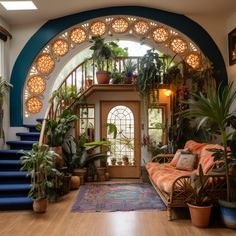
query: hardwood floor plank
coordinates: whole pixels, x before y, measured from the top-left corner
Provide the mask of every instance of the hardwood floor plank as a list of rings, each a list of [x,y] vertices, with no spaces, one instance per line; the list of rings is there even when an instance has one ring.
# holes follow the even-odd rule
[[[190,236],[236,236],[236,231],[225,228],[214,223],[210,228],[202,229],[192,226],[190,219],[183,214],[183,216],[176,220],[169,222],[165,211],[144,211],[122,212],[72,213],[70,211],[77,195],[78,191],[74,191],[61,198],[59,202],[49,204],[48,211],[44,214],[37,214],[31,211],[0,212],[0,235],[3,236],[65,236],[144,236]]]

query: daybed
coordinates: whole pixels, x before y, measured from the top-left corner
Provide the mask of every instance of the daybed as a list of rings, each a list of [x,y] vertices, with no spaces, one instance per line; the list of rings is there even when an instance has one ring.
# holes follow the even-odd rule
[[[146,168],[149,175],[149,179],[167,207],[167,211],[168,219],[172,221],[172,208],[177,207],[186,207],[188,202],[192,199],[192,193],[186,189],[186,183],[190,183],[190,177],[194,172],[198,174],[199,163],[201,163],[203,169],[203,173],[209,177],[208,185],[206,190],[207,194],[213,203],[216,202],[219,197],[224,195],[226,191],[226,185],[224,175],[212,171],[218,163],[214,162],[212,155],[212,153],[206,149],[215,148],[224,148],[221,146],[216,144],[198,143],[192,140],[186,142],[184,149],[178,151],[174,154],[159,154],[146,164]]]

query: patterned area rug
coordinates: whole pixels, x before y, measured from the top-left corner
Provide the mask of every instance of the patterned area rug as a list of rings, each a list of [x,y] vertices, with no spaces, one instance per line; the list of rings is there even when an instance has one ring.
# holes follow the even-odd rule
[[[118,211],[128,211],[153,209],[158,210],[165,210],[166,208],[161,199],[157,194],[154,189],[150,184],[144,183],[139,184],[97,184],[81,185],[78,195],[74,204],[72,207],[72,212],[98,212],[105,211],[109,212]]]

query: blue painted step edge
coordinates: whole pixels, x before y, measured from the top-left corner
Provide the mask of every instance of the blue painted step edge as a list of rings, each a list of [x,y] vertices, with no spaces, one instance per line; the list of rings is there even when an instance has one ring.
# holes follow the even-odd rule
[[[5,198],[0,198],[0,210],[25,210],[32,209],[33,203],[33,199],[26,197],[3,197]]]
[[[0,184],[0,192],[3,191],[10,191],[25,190],[30,190],[31,186],[31,184]]]
[[[19,136],[22,142],[23,141],[38,141],[40,136],[40,132],[26,132],[28,133],[24,132],[26,133],[16,133],[16,136]]]

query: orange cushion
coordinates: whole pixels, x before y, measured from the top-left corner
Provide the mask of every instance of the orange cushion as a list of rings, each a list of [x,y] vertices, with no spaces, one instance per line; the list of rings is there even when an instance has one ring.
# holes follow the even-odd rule
[[[193,140],[190,140],[186,142],[184,148],[186,148],[190,150],[190,151],[199,155],[200,155],[200,153],[203,147],[207,145],[207,143],[199,143]]]
[[[205,145],[201,152],[200,157],[199,164],[203,165],[202,166],[203,172],[204,174],[208,174],[206,173],[213,167],[214,161],[213,152],[206,150],[209,149],[215,148],[219,149],[223,149],[223,146],[216,144],[207,144],[209,145]],[[198,165],[197,173],[199,173],[199,167]]]

